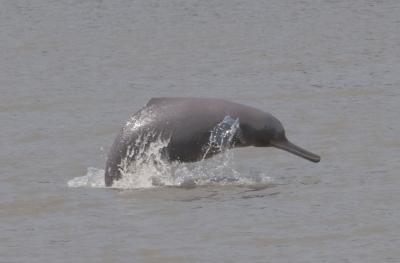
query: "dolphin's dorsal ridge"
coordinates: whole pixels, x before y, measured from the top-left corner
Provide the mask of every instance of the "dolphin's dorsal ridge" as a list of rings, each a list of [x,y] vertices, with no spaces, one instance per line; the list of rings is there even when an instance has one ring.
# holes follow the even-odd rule
[[[146,107],[154,105],[160,105],[173,102],[173,101],[182,100],[184,100],[188,98],[171,97],[154,97],[156,98],[151,98],[146,105]]]

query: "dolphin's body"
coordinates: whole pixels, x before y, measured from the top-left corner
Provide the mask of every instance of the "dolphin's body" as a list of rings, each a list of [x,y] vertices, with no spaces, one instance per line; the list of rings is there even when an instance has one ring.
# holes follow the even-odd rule
[[[220,99],[196,98],[153,98],[126,123],[117,137],[108,155],[105,172],[105,186],[111,186],[113,181],[121,178],[121,161],[134,161],[139,153],[139,148],[143,149],[153,141],[159,139],[169,141],[162,153],[163,158],[169,161],[193,162],[208,158],[220,152],[222,147],[214,147],[210,138],[223,143],[228,143],[228,146],[239,147],[249,146],[264,147],[272,146],[289,152],[314,162],[320,162],[320,157],[293,144],[287,140],[284,129],[280,121],[270,114],[252,107]],[[229,141],[222,142],[226,133],[230,136]],[[237,129],[231,129],[233,125],[238,125]],[[235,134],[228,134],[233,130]]]

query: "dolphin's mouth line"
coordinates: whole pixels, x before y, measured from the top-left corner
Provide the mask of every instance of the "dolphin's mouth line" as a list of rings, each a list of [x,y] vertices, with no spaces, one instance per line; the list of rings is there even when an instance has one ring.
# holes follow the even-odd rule
[[[275,147],[289,152],[296,155],[313,162],[319,162],[321,158],[317,155],[302,148],[294,144],[287,140],[278,141],[272,140],[270,141],[271,145]]]

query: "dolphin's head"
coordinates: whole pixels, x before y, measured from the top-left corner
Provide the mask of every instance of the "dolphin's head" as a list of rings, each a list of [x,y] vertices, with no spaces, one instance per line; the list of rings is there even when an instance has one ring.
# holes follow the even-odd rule
[[[263,121],[261,128],[254,131],[254,146],[259,147],[275,147],[284,150],[301,157],[313,162],[320,162],[320,156],[310,152],[292,143],[286,138],[286,134],[282,124],[279,120],[271,115],[268,115]]]

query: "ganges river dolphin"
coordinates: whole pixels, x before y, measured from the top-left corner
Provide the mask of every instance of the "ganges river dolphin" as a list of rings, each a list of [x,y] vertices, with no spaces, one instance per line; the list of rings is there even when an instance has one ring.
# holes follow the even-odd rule
[[[168,142],[161,151],[162,158],[167,161],[194,162],[208,158],[228,148],[252,146],[259,147],[274,147],[284,150],[313,162],[320,162],[320,157],[290,142],[286,137],[284,128],[278,119],[268,113],[252,107],[221,99],[205,98],[153,98],[127,121],[113,143],[106,162],[105,175],[105,186],[111,186],[115,180],[119,180],[122,176],[122,162],[126,164],[137,160],[146,148],[155,140],[163,140]]]

